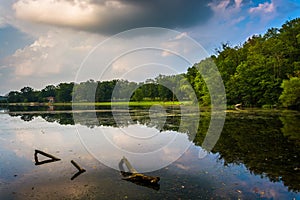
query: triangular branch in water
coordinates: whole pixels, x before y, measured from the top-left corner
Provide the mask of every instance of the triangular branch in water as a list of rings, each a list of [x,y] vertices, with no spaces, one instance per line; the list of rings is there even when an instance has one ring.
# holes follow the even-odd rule
[[[48,163],[55,162],[60,160],[62,160],[52,155],[39,150],[35,150],[34,157],[35,161],[35,165],[40,165]],[[46,157],[47,157],[51,159],[43,160],[44,161],[39,161],[38,156],[38,154],[40,154]]]
[[[119,164],[119,168],[123,177],[122,179],[136,184],[139,185],[151,188],[155,190],[159,190],[160,189],[160,185],[158,183],[160,179],[160,177],[158,177],[148,176],[137,172],[137,170],[135,170],[127,159],[128,158],[123,157],[120,162]],[[124,164],[125,164],[130,172],[125,172],[123,165]]]
[[[78,172],[74,174],[71,178],[71,180],[73,180],[81,174],[85,172],[86,172],[86,170],[82,168],[73,160],[71,160],[71,162],[78,170]]]

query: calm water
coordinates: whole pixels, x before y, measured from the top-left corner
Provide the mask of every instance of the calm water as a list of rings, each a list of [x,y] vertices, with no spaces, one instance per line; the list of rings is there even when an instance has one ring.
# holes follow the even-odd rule
[[[100,108],[95,112],[87,109],[73,113],[70,108],[38,108],[30,107],[26,108],[13,107],[0,110],[0,199],[300,199],[300,113],[291,111],[259,110],[228,111],[222,133],[217,143],[205,158],[198,158],[204,151],[201,146],[205,138],[210,123],[210,112],[201,112],[200,123],[196,121],[192,112],[186,112],[183,117],[179,108],[162,108],[158,107],[154,109],[144,108],[130,108],[130,121],[126,116],[126,112],[121,108],[113,112],[108,108]],[[126,156],[135,169],[148,175],[160,177],[159,185],[143,185],[123,180],[118,165],[123,156]],[[55,162],[36,163],[34,155],[36,149],[51,154],[61,160]],[[87,171],[75,175],[78,171],[71,161],[72,160]],[[37,158],[39,162],[46,158],[39,154]],[[144,157],[137,157],[133,155],[145,153]],[[156,152],[152,156],[149,152]]]

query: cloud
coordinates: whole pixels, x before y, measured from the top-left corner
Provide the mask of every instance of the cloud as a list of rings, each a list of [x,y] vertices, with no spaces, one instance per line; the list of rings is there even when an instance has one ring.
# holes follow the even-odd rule
[[[263,14],[272,13],[276,11],[276,9],[274,3],[264,2],[266,3],[260,3],[257,7],[253,7],[249,9],[249,13],[254,13]]]
[[[236,16],[241,14],[243,3],[242,5],[242,0],[235,0],[233,4],[230,0],[225,0],[221,1],[214,1],[208,4],[210,8],[214,11],[214,17],[211,19],[218,22],[222,21],[226,21],[228,22],[235,18]]]
[[[14,53],[17,49],[21,48],[31,43],[32,42],[32,38],[29,37],[25,34],[21,32],[17,29],[13,27],[6,25],[2,29],[0,26],[0,62],[1,64],[1,59],[5,58],[5,57],[10,55]]]
[[[0,6],[0,28],[2,28],[9,24],[9,16],[8,18],[9,14],[7,13],[10,13],[10,8],[9,10],[10,5],[10,1],[12,0],[9,0],[5,1],[1,1]]]
[[[250,6],[251,2],[247,0],[212,0],[208,5],[214,14],[206,24],[197,26],[193,28],[185,30],[190,33],[188,34],[197,41],[211,54],[215,53],[214,49],[218,48],[222,43],[230,41],[235,44],[240,43],[242,39],[247,37],[240,37],[243,35],[249,35],[249,33],[244,33],[250,30],[245,28],[245,25],[248,21],[248,14],[245,10]]]
[[[269,27],[278,27],[284,23],[288,18],[292,18],[289,13],[294,12],[299,12],[299,3],[295,3],[294,1],[276,0],[269,1],[271,0],[259,1],[262,3],[257,3],[257,1],[245,0],[212,0],[212,2],[208,4],[211,9],[214,13],[206,25],[201,25],[185,30],[189,32],[190,36],[194,38],[202,44],[206,48],[208,52],[215,53],[212,48],[219,48],[222,43],[228,43],[235,45],[242,44],[250,36],[256,33],[263,34]]]
[[[2,64],[5,68],[0,68],[0,73],[6,73],[7,80],[1,79],[0,89],[9,92],[6,90],[18,90],[25,86],[30,86],[36,89],[41,89],[50,84],[57,84],[61,82],[69,82],[74,81],[78,82],[90,79],[99,80],[109,80],[117,78],[121,78],[136,81],[143,81],[150,77],[153,78],[161,74],[172,74],[185,72],[185,69],[190,66],[190,63],[175,54],[166,57],[162,57],[162,53],[166,50],[172,51],[190,59],[192,64],[203,58],[203,53],[199,52],[198,47],[196,43],[192,43],[186,38],[187,33],[181,33],[158,28],[136,29],[105,41],[106,37],[100,35],[87,32],[81,32],[59,28],[55,28],[40,36],[30,44],[24,47],[19,49],[5,59]],[[88,56],[84,64],[82,64],[87,55]],[[194,55],[189,54],[194,53]]]
[[[41,1],[29,0],[18,0],[13,6],[17,18],[27,21],[42,24],[67,27],[82,30],[110,34],[138,27],[153,26],[172,28],[179,28],[190,27],[197,24],[205,23],[212,15],[211,9],[207,6],[210,0],[206,0],[202,1],[194,0],[187,2],[183,0],[168,1],[152,0],[154,1],[142,0],[124,0],[126,1],[110,0],[97,1],[89,0],[82,1],[76,0],[45,0]]]
[[[187,32],[183,32],[176,35],[176,36],[167,40],[161,44],[163,50],[161,54],[161,56],[166,57],[170,56],[174,56],[177,54],[176,53],[183,57],[187,55],[189,55],[194,51],[195,51],[199,50],[200,46],[197,45],[199,44],[192,43],[190,42],[191,38],[188,34]],[[204,57],[207,55],[202,55],[204,59]],[[199,60],[200,58],[200,53],[199,55]]]
[[[9,78],[6,80],[0,80],[7,83],[3,85],[10,85],[10,89],[19,89],[20,86],[30,85],[39,90],[49,84],[55,84],[61,82],[69,82],[74,81],[76,72],[84,58],[93,47],[103,39],[100,36],[82,32],[80,33],[72,31],[60,30],[54,30],[49,32],[45,35],[42,35],[29,45],[28,45],[23,48],[19,49],[2,61],[3,66],[0,70],[0,73],[8,73]]]
[[[66,26],[78,28],[90,27],[97,24],[103,24],[104,22],[105,16],[109,15],[108,9],[112,9],[112,11],[118,11],[124,6],[112,2],[108,2],[103,5],[90,4],[92,3],[85,1],[55,1],[51,0],[37,1],[31,0],[27,1],[21,0],[13,5],[13,7],[16,13],[16,17],[21,19],[35,22],[61,26]]]
[[[0,28],[4,27],[6,25],[5,20],[1,15],[0,17]]]
[[[240,8],[242,4],[242,1],[244,0],[235,0],[235,4],[237,8]]]

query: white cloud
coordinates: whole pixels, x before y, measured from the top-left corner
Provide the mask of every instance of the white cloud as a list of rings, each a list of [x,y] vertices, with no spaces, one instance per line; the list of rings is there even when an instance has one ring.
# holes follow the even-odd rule
[[[207,5],[214,11],[214,15],[208,23],[200,26],[196,28],[189,30],[190,35],[198,41],[205,47],[210,47],[207,51],[213,53],[217,53],[211,48],[219,48],[222,43],[226,43],[228,42],[233,45],[237,45],[243,43],[248,36],[257,33],[261,33],[265,32],[270,23],[279,16],[277,12],[277,8],[280,8],[286,4],[286,1],[277,0],[273,0],[269,3],[270,2],[265,2],[257,5],[252,1],[238,0],[232,1],[228,0],[220,1],[213,0],[213,1]]]
[[[102,16],[97,17],[100,13],[106,12],[104,9],[105,6],[109,8],[117,8],[121,6],[117,4],[119,3],[108,2],[102,7],[92,4],[88,1],[71,1],[61,0],[63,1],[49,0],[38,1],[32,0],[21,0],[13,5],[17,17],[21,19],[32,21],[40,23],[53,24],[64,26],[89,26],[97,23],[101,23],[101,20],[103,20]]]
[[[216,11],[220,11],[224,10],[222,11],[226,10],[226,9],[228,6],[230,2],[230,0],[223,0],[225,1],[216,2],[216,1],[209,3],[209,5],[215,12],[216,14]]]
[[[257,7],[253,7],[249,9],[249,13],[254,13],[263,14],[272,13],[276,11],[276,9],[274,3],[264,2],[266,3],[260,3]]]
[[[62,59],[55,56],[53,49],[60,50],[61,45],[55,39],[51,39],[51,32],[47,37],[42,36],[32,44],[22,49],[17,50],[14,54],[10,59],[10,65],[15,68],[15,74],[17,77],[26,76],[45,76],[51,74],[58,74],[60,71],[61,65],[58,61]]]
[[[242,1],[244,0],[235,0],[235,2],[236,8],[240,8],[242,5]]]
[[[179,34],[178,32],[163,30],[158,34],[156,29],[139,30],[131,32],[132,34],[125,33],[119,37],[113,38],[102,44],[89,56],[90,51],[106,38],[98,34],[94,34],[87,32],[81,32],[57,28],[49,30],[46,34],[40,33],[39,37],[31,44],[21,49],[19,49],[12,55],[7,58],[3,64],[10,69],[0,70],[8,72],[6,80],[0,80],[10,86],[9,90],[19,89],[24,86],[28,85],[37,89],[41,89],[49,84],[57,84],[61,82],[81,81],[85,81],[89,79],[100,80],[109,80],[117,78],[127,79],[137,81],[143,81],[149,78],[153,78],[161,74],[173,74],[177,72],[182,73],[190,64],[176,55],[170,56],[167,58],[161,56],[162,51],[158,48],[169,49],[185,57],[190,56],[192,64],[200,59],[203,53],[196,53],[191,59],[190,52],[198,48],[196,44],[189,45],[189,41],[185,41],[186,37],[186,33]],[[88,56],[82,67],[78,70],[87,55]],[[150,48],[156,46],[157,50]],[[147,35],[140,34],[147,32]]]
[[[0,17],[0,28],[5,26],[6,23],[5,22],[4,18],[1,16]]]
[[[213,1],[207,5],[214,11],[213,16],[207,24],[199,26],[196,28],[189,30],[190,36],[194,38],[211,54],[215,53],[214,49],[219,47],[222,43],[230,41],[234,43],[238,43],[242,41],[238,41],[242,37],[237,37],[237,33],[240,36],[244,35],[248,30],[244,28],[240,28],[237,26],[242,26],[246,23],[247,17],[245,10],[248,4],[241,0],[235,0],[233,4],[231,0],[225,0],[223,1]],[[246,36],[242,38],[243,40]],[[245,35],[249,35],[248,33]]]
[[[102,26],[105,27],[112,24],[109,23],[117,19],[124,19],[124,16],[128,15],[133,16],[138,12],[134,6],[124,3],[120,1],[105,1],[102,3],[95,3],[89,0],[82,1],[76,0],[71,1],[67,0],[45,0],[41,1],[31,0],[20,0],[13,5],[13,7],[17,18],[23,20],[36,23],[53,25],[57,26],[74,28],[86,30],[92,30]]]
[[[132,64],[134,63],[129,63],[131,62],[127,59],[122,58],[118,59],[114,62],[113,61],[111,68],[112,66],[112,70],[118,73],[120,73],[120,75],[121,75],[129,71],[132,67]]]
[[[84,58],[92,48],[102,40],[101,36],[88,33],[63,30],[57,30],[49,31],[46,35],[42,35],[31,44],[21,49],[19,49],[12,55],[7,58],[4,62],[11,69],[11,73],[12,78],[8,80],[10,86],[14,88],[15,85],[29,84],[35,88],[40,89],[49,84],[55,84],[61,82],[67,82],[74,81],[76,72]]]
[[[236,16],[241,14],[243,3],[242,5],[242,0],[235,0],[235,4],[234,5],[230,5],[230,0],[223,0],[225,1],[216,2],[218,1],[213,1],[213,2],[209,4],[209,6],[214,12],[214,18],[211,20],[218,21],[226,21],[228,22],[235,18]]]
[[[189,36],[190,35],[186,32],[181,32],[183,33],[179,33],[172,38],[169,39],[161,43],[161,46],[163,50],[161,54],[162,57],[175,57],[178,55],[183,57],[184,58],[189,57],[194,52],[198,52],[198,61],[206,57],[207,57],[207,55],[205,51],[198,51],[203,48],[198,43],[194,42],[190,42],[194,40]]]

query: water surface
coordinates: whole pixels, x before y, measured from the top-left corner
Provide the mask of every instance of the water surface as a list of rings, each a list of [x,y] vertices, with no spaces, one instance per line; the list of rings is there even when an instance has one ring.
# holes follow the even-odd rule
[[[165,108],[165,112],[156,114],[149,114],[149,108],[131,108],[130,115],[132,120],[128,121],[123,115],[124,111],[120,108],[117,123],[110,108],[99,108],[97,112],[87,110],[76,113],[81,116],[79,121],[74,119],[72,110],[67,108],[50,108],[45,107],[40,110],[36,108],[9,108],[0,113],[0,199],[239,199],[300,199],[300,113],[291,111],[261,110],[233,111],[227,112],[226,122],[220,138],[212,150],[205,158],[199,158],[199,154],[203,153],[202,144],[209,126],[210,118],[210,112],[201,113],[200,122],[196,126],[191,113],[183,124],[180,110],[176,107]],[[159,187],[144,186],[123,180],[117,165],[124,151],[130,152],[126,156],[134,167],[147,175],[160,177]],[[62,160],[58,161],[35,165],[34,150],[42,150]],[[158,156],[141,161],[129,156],[133,153],[152,152],[156,149],[160,149]],[[87,171],[74,177],[78,170],[71,164],[72,159]],[[105,138],[110,141],[123,151],[118,152],[105,146]],[[163,162],[168,163],[160,169],[158,165]],[[171,146],[165,147],[171,141],[177,141]],[[124,132],[135,134],[127,136]],[[38,155],[40,160],[44,159],[42,155]],[[151,171],[153,166],[159,169]],[[112,165],[114,169],[106,165]]]

